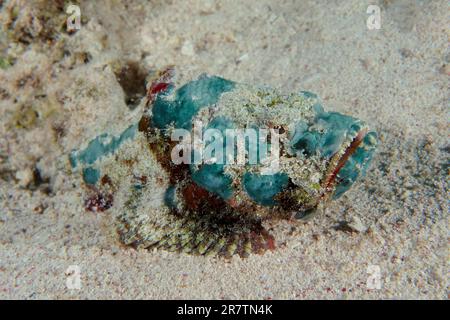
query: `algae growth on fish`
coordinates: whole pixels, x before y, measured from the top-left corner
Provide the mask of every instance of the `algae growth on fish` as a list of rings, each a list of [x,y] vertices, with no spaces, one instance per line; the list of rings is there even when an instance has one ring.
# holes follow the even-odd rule
[[[71,153],[70,162],[73,169],[80,172],[86,185],[86,209],[94,211],[105,211],[118,202],[117,230],[122,243],[141,248],[155,248],[204,255],[217,255],[229,257],[235,254],[243,256],[275,248],[275,238],[262,226],[265,220],[304,219],[331,200],[339,197],[351,187],[366,171],[376,147],[378,137],[363,121],[340,113],[326,111],[316,94],[305,92],[284,94],[275,89],[238,83],[215,76],[203,75],[188,83],[179,83],[171,68],[159,73],[149,83],[145,109],[139,122],[128,126],[121,134],[114,135],[106,133],[96,137],[82,148]]]

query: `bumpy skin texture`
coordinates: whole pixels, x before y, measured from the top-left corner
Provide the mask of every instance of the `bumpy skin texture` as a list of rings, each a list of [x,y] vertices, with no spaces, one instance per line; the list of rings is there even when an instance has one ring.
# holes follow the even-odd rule
[[[308,92],[287,95],[270,88],[255,87],[236,83],[219,77],[203,75],[192,81],[181,85],[177,84],[172,70],[168,69],[158,74],[149,85],[146,109],[138,125],[132,125],[118,137],[100,136],[89,143],[85,149],[73,152],[70,157],[72,166],[79,168],[89,189],[95,191],[90,204],[106,199],[121,189],[127,199],[117,223],[121,242],[138,247],[149,248],[155,247],[198,254],[230,256],[238,254],[244,257],[253,252],[260,253],[275,247],[275,240],[262,226],[263,221],[269,219],[286,219],[305,217],[332,198],[340,197],[359,177],[364,175],[377,144],[376,135],[360,120],[338,113],[325,111],[316,95]],[[170,139],[174,129],[181,128],[195,134],[194,123],[202,123],[205,129],[214,128],[228,138],[228,129],[276,129],[280,139],[280,153],[278,171],[267,173],[267,158],[263,156],[262,148],[272,149],[272,140],[264,139],[258,145],[245,144],[245,151],[256,155],[256,163],[237,164],[224,161],[219,163],[175,164],[170,157],[176,143]],[[155,176],[164,171],[164,192],[159,208],[148,206],[148,196],[153,190],[148,169],[136,167],[143,155],[142,149],[146,149],[148,160],[156,163]],[[130,175],[134,179],[129,188],[121,188],[125,180],[130,181]],[[102,172],[103,157],[109,159],[106,171]],[[92,206],[100,211],[101,206]]]

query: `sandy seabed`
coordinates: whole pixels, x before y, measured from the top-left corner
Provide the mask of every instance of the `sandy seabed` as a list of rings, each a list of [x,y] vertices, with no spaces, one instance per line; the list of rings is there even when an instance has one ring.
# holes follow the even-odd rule
[[[81,11],[81,29],[70,34],[65,30],[64,1],[0,1],[0,218],[0,298],[40,299],[121,298],[177,299],[293,299],[448,298],[448,244],[449,82],[450,70],[449,31],[450,11],[447,1],[386,0],[382,1],[269,1],[192,1],[77,1]],[[317,93],[329,109],[352,115],[365,120],[380,134],[380,145],[367,176],[340,199],[329,204],[325,212],[306,224],[287,222],[274,225],[271,231],[277,239],[277,250],[243,259],[234,256],[230,261],[162,251],[133,250],[116,243],[109,227],[114,208],[99,214],[84,210],[83,185],[78,175],[71,174],[67,156],[70,151],[103,132],[119,132],[140,116],[142,104],[132,103],[141,97],[145,74],[173,64],[186,76],[201,72],[219,75],[236,81],[277,87],[286,92],[305,90]],[[381,29],[367,29],[367,6],[377,4],[381,10]],[[81,281],[79,289],[69,289],[74,269],[77,265]],[[342,222],[360,224],[355,230],[340,227]],[[381,286],[366,286],[376,276]]]

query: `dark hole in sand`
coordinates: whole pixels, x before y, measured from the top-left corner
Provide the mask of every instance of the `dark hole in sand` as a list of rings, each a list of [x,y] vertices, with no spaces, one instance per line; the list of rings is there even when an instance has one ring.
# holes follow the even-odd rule
[[[145,82],[147,75],[146,70],[137,62],[133,61],[129,61],[115,74],[117,79],[119,83],[123,89],[125,94],[125,101],[127,105],[130,109],[134,109],[139,103],[142,97],[144,97],[146,92]]]

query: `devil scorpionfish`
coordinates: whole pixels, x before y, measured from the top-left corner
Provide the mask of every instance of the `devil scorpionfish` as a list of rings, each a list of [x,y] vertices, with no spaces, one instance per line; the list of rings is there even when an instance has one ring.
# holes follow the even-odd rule
[[[80,173],[84,182],[87,198],[85,206],[90,211],[103,211],[117,205],[116,224],[120,242],[139,248],[155,248],[201,255],[214,255],[228,257],[238,254],[243,257],[275,248],[275,239],[263,226],[265,221],[306,219],[332,199],[338,198],[352,186],[358,178],[364,176],[377,145],[377,135],[362,121],[347,115],[325,111],[319,98],[311,92],[284,94],[275,89],[241,84],[215,76],[202,75],[190,82],[179,84],[173,69],[169,68],[156,74],[149,82],[141,119],[118,134],[104,133],[69,155],[72,169]],[[225,149],[225,140],[234,142],[234,137],[229,134],[240,131],[231,129],[253,129],[257,142],[243,139],[244,157],[254,161],[242,161],[235,147]],[[214,144],[212,156],[204,161],[192,161],[200,151],[191,145],[193,139],[206,135],[209,129],[213,134],[201,142],[205,151]],[[182,143],[173,139],[176,132],[184,133]],[[203,125],[200,129],[195,126],[199,123]]]

